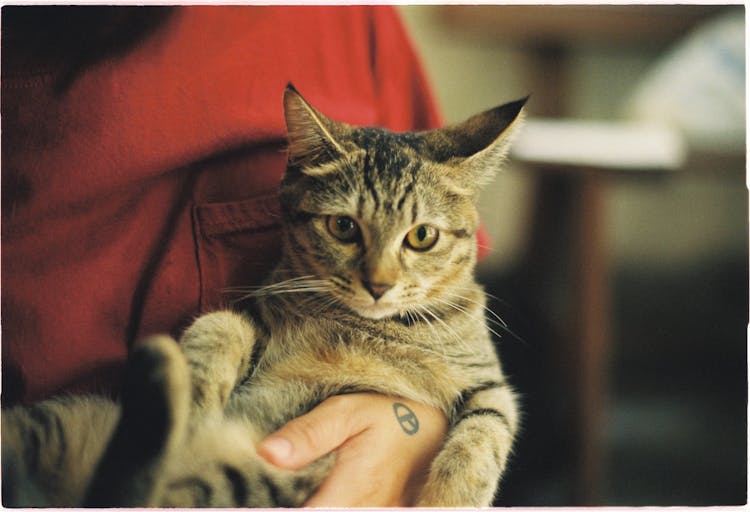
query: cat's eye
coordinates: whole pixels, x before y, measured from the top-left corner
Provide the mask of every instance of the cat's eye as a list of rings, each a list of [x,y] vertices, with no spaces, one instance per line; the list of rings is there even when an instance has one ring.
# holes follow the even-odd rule
[[[356,240],[360,233],[359,227],[355,220],[348,216],[342,215],[333,215],[327,217],[327,227],[329,231],[334,237],[343,242],[352,242]]]
[[[432,248],[438,240],[439,232],[437,229],[432,226],[426,224],[422,224],[415,227],[407,233],[404,243],[410,248],[417,251],[426,251]]]

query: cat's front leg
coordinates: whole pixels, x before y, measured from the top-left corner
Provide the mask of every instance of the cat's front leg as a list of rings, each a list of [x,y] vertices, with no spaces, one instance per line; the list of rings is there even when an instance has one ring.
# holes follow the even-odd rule
[[[501,377],[480,383],[470,389],[465,390],[457,404],[448,437],[441,451],[432,463],[427,482],[417,502],[417,506],[464,507],[486,507],[491,505],[501,476],[505,468],[517,428],[518,416],[515,398],[512,390]]]
[[[241,314],[230,311],[217,311],[199,317],[185,332],[179,341],[188,363],[191,376],[193,405],[202,410],[209,411],[223,411],[232,390],[248,373],[252,353],[256,338],[255,328],[251,320]]]

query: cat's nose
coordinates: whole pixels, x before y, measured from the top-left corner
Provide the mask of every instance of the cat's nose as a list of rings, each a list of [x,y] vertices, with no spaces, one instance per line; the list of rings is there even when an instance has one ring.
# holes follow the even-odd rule
[[[363,281],[364,286],[372,296],[376,300],[383,296],[387,291],[393,287],[393,284],[389,283],[372,283],[368,281]]]

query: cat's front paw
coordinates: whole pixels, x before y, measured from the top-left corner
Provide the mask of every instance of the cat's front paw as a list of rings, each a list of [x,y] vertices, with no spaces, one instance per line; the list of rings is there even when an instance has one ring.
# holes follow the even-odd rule
[[[418,507],[487,507],[492,505],[499,480],[504,468],[507,455],[505,448],[508,436],[496,435],[491,431],[482,433],[480,425],[475,425],[473,429],[463,429],[454,432],[433,462],[427,482],[417,502]]]
[[[199,409],[205,411],[222,412],[235,385],[245,377],[249,370],[250,360],[256,337],[254,325],[246,316],[230,311],[217,311],[199,317],[186,331],[180,340],[180,344],[190,367],[193,403]]]

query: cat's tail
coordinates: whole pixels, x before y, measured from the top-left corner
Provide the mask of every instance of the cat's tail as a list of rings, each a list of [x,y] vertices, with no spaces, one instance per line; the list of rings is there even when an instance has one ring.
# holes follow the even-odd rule
[[[87,507],[131,507],[157,506],[164,486],[163,470],[173,453],[183,442],[186,436],[190,404],[190,390],[189,371],[184,356],[176,342],[168,336],[153,336],[142,343],[134,352],[127,366],[122,398],[122,412],[114,433],[96,469],[83,504]]]

